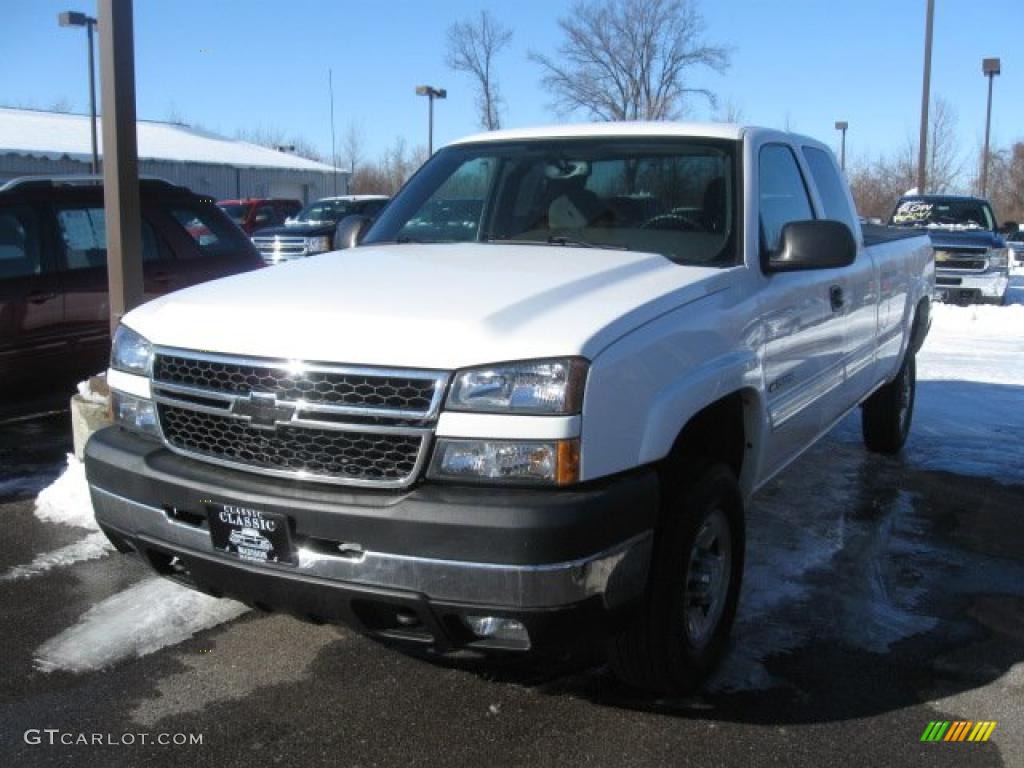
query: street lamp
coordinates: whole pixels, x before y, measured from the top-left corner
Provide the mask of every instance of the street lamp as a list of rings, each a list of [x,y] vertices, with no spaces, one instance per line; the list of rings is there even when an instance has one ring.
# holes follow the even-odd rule
[[[986,123],[983,155],[981,172],[980,191],[981,197],[985,197],[987,190],[991,112],[992,104],[993,81],[995,76],[1001,74],[1001,63],[999,58],[984,58],[982,64],[983,73],[988,79],[988,93]]]
[[[438,89],[428,85],[422,85],[416,87],[415,91],[417,95],[427,96],[429,101],[428,132],[428,156],[432,156],[433,136],[433,103],[435,99],[445,99],[447,95],[446,89]]]
[[[98,20],[80,12],[67,11],[59,13],[58,18],[59,25],[63,27],[85,27],[87,31],[90,98],[91,130],[91,141],[92,151],[91,172],[96,175],[99,171],[99,164],[97,138],[97,120],[94,63],[94,46],[93,42],[94,30]]]
[[[835,121],[835,128],[841,132],[842,139],[841,140],[841,168],[845,173],[846,150],[846,134],[848,127],[848,121]]]

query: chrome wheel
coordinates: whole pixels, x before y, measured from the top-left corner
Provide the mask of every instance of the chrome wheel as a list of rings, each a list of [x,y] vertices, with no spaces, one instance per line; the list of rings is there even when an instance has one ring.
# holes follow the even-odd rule
[[[697,649],[702,648],[710,641],[721,619],[729,589],[731,574],[732,544],[729,524],[725,511],[715,507],[708,515],[697,534],[690,555],[687,571],[684,600],[685,630],[690,644]]]

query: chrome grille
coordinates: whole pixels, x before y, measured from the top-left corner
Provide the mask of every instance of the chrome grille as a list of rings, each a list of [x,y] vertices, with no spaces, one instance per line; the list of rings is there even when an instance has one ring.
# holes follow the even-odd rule
[[[270,262],[300,258],[309,255],[306,245],[306,238],[301,236],[256,236],[252,237],[253,243],[265,261]]]
[[[355,372],[343,372],[327,369],[311,369],[300,372],[272,364],[256,364],[222,360],[197,359],[178,355],[158,355],[154,363],[154,377],[157,381],[233,394],[248,395],[253,392],[273,394],[286,401],[333,405],[359,406],[410,412],[428,412],[433,399],[435,380],[405,376],[386,376]]]
[[[448,376],[442,372],[367,368],[236,357],[158,348],[153,361],[152,388],[166,445],[172,450],[201,460],[262,473],[331,483],[383,487],[402,487],[414,482],[425,460]]]
[[[936,249],[936,269],[983,272],[988,268],[988,262],[983,252],[974,251],[956,251]]]
[[[416,468],[424,437],[419,435],[391,434],[373,434],[364,432],[284,426],[268,431],[249,426],[240,419],[199,412],[180,407],[163,405],[160,409],[161,426],[166,440],[177,448],[208,457],[241,463],[250,467],[275,470],[307,476],[311,479],[341,479],[377,483],[399,483],[408,480]]]

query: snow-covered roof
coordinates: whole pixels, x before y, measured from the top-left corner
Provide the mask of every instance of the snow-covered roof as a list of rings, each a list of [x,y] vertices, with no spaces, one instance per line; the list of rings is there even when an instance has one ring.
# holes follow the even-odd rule
[[[136,123],[139,160],[203,163],[244,167],[330,172],[334,169],[329,165],[247,142],[227,138],[199,129],[172,123],[141,120]],[[15,154],[56,159],[65,157],[86,162],[91,158],[90,117],[85,115],[0,107],[0,154]],[[99,121],[99,151],[102,156],[102,117]]]
[[[509,129],[477,134],[457,140],[453,144],[499,141],[508,141],[553,138],[622,137],[701,137],[736,140],[743,136],[745,128],[739,125],[718,123],[652,122],[632,121],[553,125],[533,128]]]

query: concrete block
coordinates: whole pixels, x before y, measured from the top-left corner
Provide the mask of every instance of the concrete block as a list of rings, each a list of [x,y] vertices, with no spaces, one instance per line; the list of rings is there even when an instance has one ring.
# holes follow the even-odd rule
[[[93,433],[112,423],[109,398],[109,389],[106,384],[104,375],[93,377],[79,385],[79,393],[71,397],[71,416],[73,436],[74,454],[80,461],[83,457],[85,444]]]

